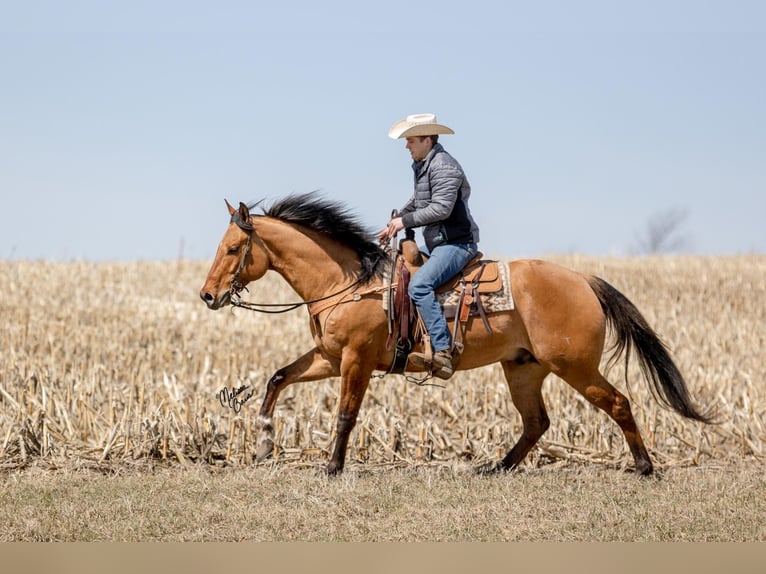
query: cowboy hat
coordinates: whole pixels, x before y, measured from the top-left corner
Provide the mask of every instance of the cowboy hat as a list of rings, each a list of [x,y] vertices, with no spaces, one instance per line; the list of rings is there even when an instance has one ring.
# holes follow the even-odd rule
[[[435,114],[425,113],[427,114],[416,114],[407,116],[406,118],[395,123],[389,130],[388,136],[392,139],[398,139],[413,136],[425,136],[441,134],[454,134],[454,131],[448,127],[437,123]]]

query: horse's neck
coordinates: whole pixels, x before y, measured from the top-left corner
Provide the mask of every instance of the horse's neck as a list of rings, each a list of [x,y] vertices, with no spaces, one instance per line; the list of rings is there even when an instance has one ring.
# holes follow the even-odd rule
[[[297,228],[290,224],[276,220],[269,220],[269,224],[258,227],[258,235],[270,253],[272,268],[282,276],[300,296],[306,300],[321,297],[351,284],[360,269],[359,261],[352,250],[314,231]]]

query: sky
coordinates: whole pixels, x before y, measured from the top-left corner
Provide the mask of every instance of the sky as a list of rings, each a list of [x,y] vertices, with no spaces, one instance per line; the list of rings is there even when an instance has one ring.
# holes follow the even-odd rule
[[[224,199],[236,204],[313,191],[346,204],[372,232],[379,230],[412,193],[411,161],[402,141],[387,138],[388,127],[409,114],[430,112],[457,132],[439,140],[462,165],[473,188],[470,207],[481,229],[480,249],[487,255],[511,258],[567,253],[621,256],[635,254],[652,221],[672,212],[685,214],[676,228],[683,253],[702,254],[766,253],[766,3],[758,1],[451,1],[219,1],[0,1],[0,259],[91,260],[211,259],[228,222]]]

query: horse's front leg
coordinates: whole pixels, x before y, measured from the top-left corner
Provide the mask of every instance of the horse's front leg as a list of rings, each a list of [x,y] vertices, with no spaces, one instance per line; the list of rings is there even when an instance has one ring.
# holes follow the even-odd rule
[[[256,461],[261,461],[273,454],[274,442],[274,434],[273,415],[279,394],[291,383],[314,381],[340,375],[339,362],[327,358],[316,347],[292,363],[277,370],[268,382],[265,395],[260,410],[256,426],[259,438],[256,450]]]
[[[336,431],[336,438],[333,452],[327,467],[327,473],[331,475],[341,473],[344,467],[346,452],[351,432],[356,423],[359,410],[368,386],[374,366],[366,364],[363,356],[356,352],[344,352],[341,364],[341,390]]]

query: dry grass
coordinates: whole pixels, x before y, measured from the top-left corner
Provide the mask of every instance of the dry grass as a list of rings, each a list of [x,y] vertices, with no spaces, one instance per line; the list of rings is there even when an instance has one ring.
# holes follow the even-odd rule
[[[8,470],[42,460],[53,467],[74,464],[90,466],[204,462],[214,465],[250,465],[254,446],[254,419],[265,380],[276,370],[310,347],[305,311],[274,317],[240,311],[209,312],[196,296],[207,269],[205,262],[104,264],[25,262],[0,262],[2,330],[0,348],[0,465]],[[668,343],[698,402],[718,404],[721,425],[707,427],[685,420],[657,405],[636,371],[631,371],[630,396],[648,447],[661,468],[704,464],[722,466],[734,459],[762,464],[766,451],[764,366],[766,309],[766,257],[721,258],[562,259],[563,264],[607,278],[633,300]],[[498,366],[458,374],[445,388],[418,387],[395,375],[372,382],[349,451],[349,463],[409,465],[418,462],[482,461],[500,456],[520,433],[520,418],[512,406]],[[583,459],[621,469],[632,462],[618,427],[553,376],[544,389],[553,424],[540,447],[527,461],[532,466]],[[313,465],[325,457],[332,441],[338,380],[288,387],[277,409],[277,441],[281,462]],[[221,406],[216,395],[222,387],[253,385],[256,395],[239,414]],[[279,277],[268,277],[253,288],[253,298],[276,302],[290,297]],[[621,369],[614,369],[611,379],[625,391]]]
[[[2,261],[0,265],[0,319],[0,467],[8,476],[52,470],[66,474],[89,471],[124,476],[141,471],[150,485],[152,473],[204,468],[218,476],[250,470],[256,440],[254,421],[266,379],[311,346],[305,310],[273,317],[242,311],[210,312],[196,296],[207,270],[207,262],[69,263]],[[766,304],[766,257],[762,256],[610,259],[555,257],[569,267],[603,276],[634,301],[668,344],[699,404],[717,403],[720,425],[706,426],[690,422],[658,406],[633,367],[627,388],[619,368],[610,373],[613,383],[632,397],[633,411],[658,469],[665,472],[701,469],[712,474],[753,468],[762,474],[766,452]],[[372,382],[349,447],[347,469],[352,473],[412,473],[429,469],[433,476],[502,456],[521,432],[521,420],[512,405],[498,366],[457,374],[444,388],[416,386],[395,375]],[[543,388],[553,425],[522,466],[529,473],[541,473],[552,484],[575,469],[592,467],[598,473],[628,468],[633,462],[617,426],[553,376]],[[261,471],[304,474],[324,466],[333,438],[338,380],[288,387],[276,410],[277,460]],[[220,404],[216,395],[221,388],[252,384],[256,394],[238,415]],[[276,302],[294,299],[279,277],[269,276],[251,287],[251,299]],[[468,531],[444,539],[471,539]]]
[[[667,471],[662,478],[643,479],[592,465],[527,470],[521,473],[483,479],[457,468],[410,467],[397,469],[356,465],[339,478],[328,478],[316,470],[279,465],[218,470],[207,465],[188,470],[161,468],[152,473],[121,470],[112,476],[94,476],[92,472],[53,472],[30,468],[0,484],[0,540],[53,541],[365,541],[370,542],[409,541],[766,541],[766,479],[761,469],[740,467],[728,469],[679,468]]]

